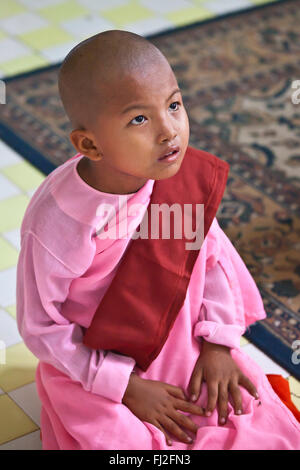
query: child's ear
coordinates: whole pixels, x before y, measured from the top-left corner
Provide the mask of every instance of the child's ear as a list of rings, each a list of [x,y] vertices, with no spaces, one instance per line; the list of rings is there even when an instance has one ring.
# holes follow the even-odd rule
[[[94,160],[99,160],[103,157],[94,143],[93,137],[90,132],[80,129],[75,129],[71,131],[69,136],[71,142],[78,152]]]

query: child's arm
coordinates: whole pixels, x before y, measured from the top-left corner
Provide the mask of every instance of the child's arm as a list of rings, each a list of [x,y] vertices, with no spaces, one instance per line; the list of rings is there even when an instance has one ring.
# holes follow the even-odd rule
[[[245,273],[246,279],[239,279],[232,263],[232,256],[239,261],[237,252],[215,221],[208,236],[207,260],[203,298],[198,320],[194,328],[194,336],[202,338],[201,354],[195,366],[189,385],[189,395],[195,394],[197,399],[200,393],[201,384],[204,380],[207,384],[208,396],[206,411],[212,412],[217,403],[219,410],[219,421],[223,417],[226,421],[228,397],[229,391],[233,399],[235,411],[242,410],[241,396],[239,386],[241,385],[247,389],[249,393],[256,397],[257,390],[248,377],[245,377],[232,358],[230,352],[231,348],[240,348],[240,339],[249,321],[246,314],[250,304],[258,306],[257,317],[266,316],[261,309],[262,302],[259,296],[256,300],[257,289],[251,276],[246,269],[242,261],[236,267]],[[242,282],[249,280],[249,291],[245,294],[253,296],[253,304],[247,299],[241,289]]]
[[[220,227],[215,217],[206,238],[206,262],[203,298],[198,320],[194,329],[194,336],[203,338],[210,343],[220,344],[232,348],[239,348],[241,336],[249,324],[266,317],[262,300],[255,282],[242,259],[226,235]]]
[[[237,310],[243,307],[241,304],[237,304],[238,300],[235,296],[237,292],[233,292],[232,287],[222,266],[219,261],[205,275],[205,283],[201,308],[199,314],[199,319],[195,326],[194,333],[195,337],[202,337],[207,341],[212,343],[219,344],[232,348],[240,348],[240,339],[245,330],[245,325],[241,324]]]
[[[61,306],[68,296],[70,284],[79,275],[74,273],[47,250],[32,233],[26,232],[23,238],[17,269],[17,320],[19,331],[26,345],[36,357],[42,361],[50,364],[82,385],[85,390],[104,396],[109,399],[121,403],[123,396],[128,384],[129,378],[135,364],[134,359],[129,357],[99,350],[93,350],[82,344],[83,332],[81,326],[66,319],[61,313]]]

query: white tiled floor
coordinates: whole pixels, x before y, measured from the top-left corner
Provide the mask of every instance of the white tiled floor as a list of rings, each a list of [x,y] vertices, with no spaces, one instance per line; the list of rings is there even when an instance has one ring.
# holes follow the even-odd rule
[[[0,287],[1,285],[0,294],[0,305],[4,307],[10,306],[15,303],[15,297],[16,275],[16,267],[13,267],[0,272]],[[1,332],[2,337],[4,333],[4,328]]]
[[[22,339],[16,327],[16,323],[13,317],[10,315],[4,310],[0,308],[0,314],[1,336],[1,341],[4,341],[6,348],[7,348],[22,341]]]
[[[61,0],[11,0],[7,2],[2,2],[0,10],[0,77],[13,75],[23,71],[61,61],[72,47],[81,40],[100,31],[111,29],[123,29],[145,35],[151,34],[193,22],[205,20],[216,16],[270,2],[269,0],[205,0]]]
[[[26,409],[27,415],[40,427],[40,404],[39,399],[36,388],[35,382],[33,382],[8,393],[8,394],[22,409]]]
[[[42,450],[42,444],[40,438],[40,430],[38,430],[25,435],[17,439],[10,441],[9,441],[1,446],[0,445],[0,450]]]

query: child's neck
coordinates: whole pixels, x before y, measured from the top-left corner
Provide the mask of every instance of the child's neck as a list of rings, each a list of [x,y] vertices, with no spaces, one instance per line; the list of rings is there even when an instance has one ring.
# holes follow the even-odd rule
[[[131,194],[137,191],[142,188],[139,188],[135,191],[129,191],[125,192],[121,190],[117,191],[113,190],[106,185],[102,181],[99,185],[99,178],[97,178],[98,172],[92,167],[92,163],[89,158],[84,156],[79,162],[77,166],[77,171],[82,180],[90,186],[95,189],[101,192],[112,194]]]

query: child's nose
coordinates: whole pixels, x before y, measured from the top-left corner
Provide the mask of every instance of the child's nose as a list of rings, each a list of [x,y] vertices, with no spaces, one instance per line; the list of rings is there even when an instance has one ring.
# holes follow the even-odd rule
[[[175,128],[173,123],[169,122],[166,120],[164,120],[161,125],[160,130],[160,136],[159,138],[160,142],[168,141],[172,141],[176,138],[177,134],[177,130]]]

